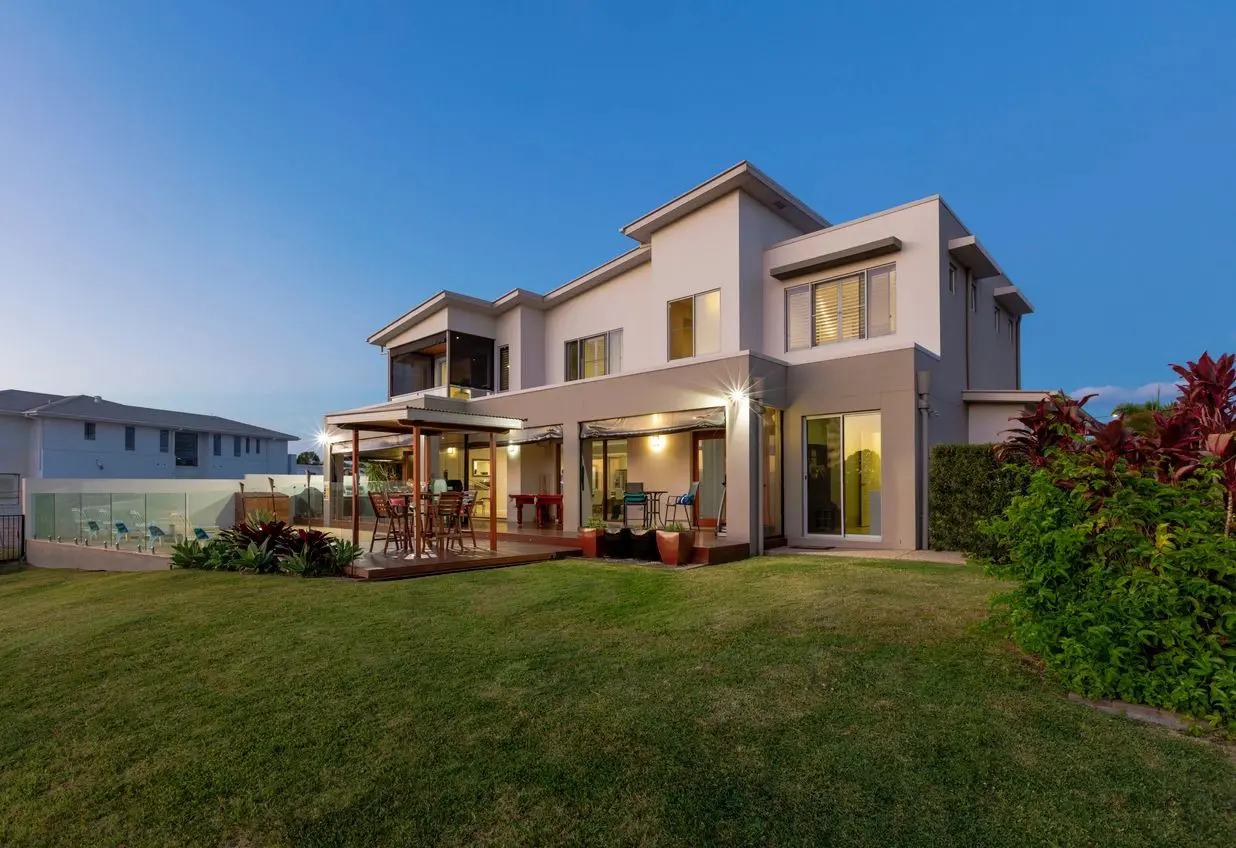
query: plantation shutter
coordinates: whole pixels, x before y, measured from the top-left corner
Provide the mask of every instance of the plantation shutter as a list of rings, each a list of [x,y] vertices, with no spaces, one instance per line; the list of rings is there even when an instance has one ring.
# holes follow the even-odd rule
[[[813,340],[816,345],[838,341],[838,334],[839,322],[839,306],[838,299],[839,285],[835,283],[825,283],[814,286]]]
[[[579,342],[574,340],[565,343],[565,378],[568,382],[580,379]]]
[[[837,283],[840,293],[840,320],[841,338],[845,340],[860,339],[865,336],[866,324],[864,311],[865,303],[865,295],[863,283],[863,277],[860,275]]]
[[[510,353],[509,346],[505,345],[499,347],[499,392],[505,392],[510,390]]]
[[[889,265],[868,271],[868,337],[887,335],[895,333],[895,265]]]
[[[812,343],[812,307],[810,285],[801,285],[786,290],[786,350],[791,351],[809,348]]]

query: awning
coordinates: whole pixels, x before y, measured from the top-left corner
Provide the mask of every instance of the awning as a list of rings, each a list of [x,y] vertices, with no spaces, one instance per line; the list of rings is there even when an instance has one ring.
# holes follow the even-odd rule
[[[515,444],[519,445],[553,441],[561,441],[563,432],[562,424],[556,424],[542,426],[523,428],[517,431],[513,431],[507,436],[499,436],[497,443],[502,446]],[[488,444],[487,439],[474,439],[469,438],[469,446],[477,445],[484,446]]]
[[[619,438],[628,436],[661,434],[706,429],[725,428],[725,411],[724,406],[700,410],[683,411],[599,420],[580,424],[580,439],[605,438]]]

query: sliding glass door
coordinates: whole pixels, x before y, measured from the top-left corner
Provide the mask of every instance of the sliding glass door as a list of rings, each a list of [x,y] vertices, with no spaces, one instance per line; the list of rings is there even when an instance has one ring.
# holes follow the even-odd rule
[[[836,536],[878,539],[882,533],[881,512],[881,420],[879,412],[813,417],[804,420],[804,477],[805,533],[809,535]]]

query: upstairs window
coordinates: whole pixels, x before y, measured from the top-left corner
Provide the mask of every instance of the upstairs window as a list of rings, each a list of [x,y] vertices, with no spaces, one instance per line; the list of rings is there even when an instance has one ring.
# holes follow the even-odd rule
[[[708,292],[668,302],[668,360],[673,360],[717,353],[721,350],[720,290]]]
[[[241,453],[242,439],[238,436],[233,436],[233,453],[234,457],[240,457]]]
[[[948,268],[948,290],[950,294],[955,294],[957,269],[955,265],[950,264]]]
[[[135,451],[135,426],[125,426],[125,451]]]
[[[175,435],[175,466],[180,467],[198,467],[198,433],[178,432]]]
[[[261,454],[261,448],[262,440],[259,438],[255,438],[255,451],[257,454]]]
[[[615,330],[610,332],[565,342],[565,380],[570,381],[618,373],[621,369],[622,330]]]
[[[159,448],[160,452],[165,454],[169,452],[170,431],[166,429],[161,429],[159,437]]]
[[[973,313],[977,311],[978,292],[978,285],[977,281],[970,277],[969,288],[969,307],[971,312]],[[969,271],[967,275],[969,278]]]
[[[510,390],[510,350],[509,345],[504,345],[499,347],[498,356],[498,367],[499,371],[498,392],[506,392]]]
[[[213,455],[217,457],[222,455],[222,434],[213,434]]]
[[[84,439],[90,441],[96,440],[96,426],[95,422],[84,422]]]
[[[996,335],[999,335],[1001,324],[1001,310],[997,305],[994,309],[994,327]]]
[[[245,437],[244,441],[245,445],[245,453],[248,454],[251,452],[251,441],[250,437]]]
[[[1014,345],[1014,320],[1011,316],[1007,320],[1008,338],[1009,336],[1010,345]]]
[[[895,265],[886,265],[837,279],[796,286],[786,290],[786,351],[799,350],[830,343],[888,335],[895,332]]]

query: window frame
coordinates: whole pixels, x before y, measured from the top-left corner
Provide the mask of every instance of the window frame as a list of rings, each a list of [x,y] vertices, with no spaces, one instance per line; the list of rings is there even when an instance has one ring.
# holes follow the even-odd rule
[[[124,436],[124,450],[127,452],[135,452],[136,448],[136,427],[131,425],[126,425]]]
[[[255,454],[260,455],[261,453],[261,449],[262,439],[259,437],[255,437],[254,441],[255,443]]]
[[[251,437],[244,437],[244,451],[247,456],[251,453]]]
[[[242,437],[235,435],[233,437],[233,455],[236,459],[242,456]]]
[[[564,341],[564,382],[571,382],[613,375],[621,372],[621,349],[622,327],[572,339]],[[605,373],[588,376],[584,374],[586,360],[584,356],[585,344],[598,339],[605,339]],[[572,355],[570,354],[574,344],[574,364],[576,368],[575,377],[571,376]],[[615,337],[619,343],[614,345]],[[615,352],[618,356],[615,364]]]
[[[699,323],[697,319],[698,313],[698,300],[703,297],[716,294],[718,299],[717,320],[717,335],[719,343],[721,332],[721,290],[719,287],[666,301],[666,346],[667,361],[671,362],[694,358],[701,355],[713,355],[720,352],[720,343],[716,352],[699,353],[698,337]],[[690,331],[691,353],[681,356],[673,356],[673,334],[674,330],[670,319],[672,307],[685,301],[689,302],[692,308],[690,320]]]
[[[170,431],[167,429],[160,429],[159,434],[159,452],[162,454],[168,454],[170,450]]]
[[[948,290],[951,295],[955,295],[957,267],[955,264],[950,262],[948,268]]]
[[[83,438],[87,441],[97,441],[97,427],[96,422],[86,421],[88,422],[83,422]]]
[[[218,457],[222,456],[222,434],[216,433],[212,435],[212,452],[213,456]]]
[[[198,432],[184,431],[179,430],[175,433],[173,454],[175,467],[195,468],[200,466],[200,438]],[[192,461],[182,461],[181,450],[181,441],[192,438]],[[185,441],[186,446],[189,441]]]
[[[856,342],[896,335],[897,331],[896,286],[897,262],[890,262],[863,268],[843,274],[816,280],[811,280],[786,287],[784,291],[783,320],[784,351],[788,353],[849,342]],[[846,316],[839,310],[837,326],[838,336],[833,340],[818,341],[816,333],[817,323],[816,312],[817,296],[816,291],[818,287],[843,283],[858,277],[862,318],[860,333],[856,338],[845,338],[842,334]],[[870,286],[872,273],[891,268],[889,331],[871,336]],[[809,309],[809,344],[805,347],[790,348],[790,294],[806,290]]]
[[[977,314],[978,292],[978,281],[972,276],[972,272],[967,269],[968,295],[970,300],[969,307],[969,312]]]

